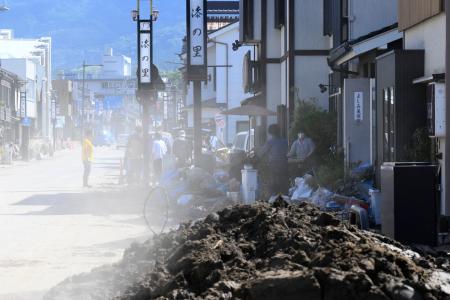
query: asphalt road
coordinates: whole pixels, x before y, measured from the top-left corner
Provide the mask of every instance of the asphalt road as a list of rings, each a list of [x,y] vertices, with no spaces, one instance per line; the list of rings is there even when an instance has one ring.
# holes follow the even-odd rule
[[[39,300],[47,290],[69,276],[89,271],[93,268],[105,264],[109,264],[120,260],[124,250],[131,242],[148,238],[150,233],[142,217],[143,200],[141,191],[134,191],[119,185],[119,162],[123,152],[110,148],[96,148],[91,182],[94,188],[90,189],[82,188],[82,166],[80,160],[80,149],[66,150],[57,153],[53,159],[23,163],[19,162],[12,166],[0,166],[0,299],[16,300],[21,299]]]

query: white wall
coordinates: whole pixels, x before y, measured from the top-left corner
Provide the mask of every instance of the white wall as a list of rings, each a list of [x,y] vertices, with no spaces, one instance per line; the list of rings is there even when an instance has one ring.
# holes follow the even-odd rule
[[[397,15],[397,0],[349,0],[350,22],[350,39],[355,39],[385,27],[395,24],[398,20]]]
[[[267,41],[268,39],[267,48],[267,58],[279,58],[283,55],[281,49],[282,49],[281,44],[282,39],[280,30],[275,28],[275,19],[274,15],[275,11],[275,1],[268,1],[267,6],[267,18],[265,22],[267,30]]]
[[[433,74],[445,72],[445,41],[446,29],[445,13],[441,13],[441,14],[405,31],[404,36],[404,44],[406,49],[425,49],[425,76],[430,76]]]
[[[301,50],[318,50],[329,49],[329,37],[323,36],[323,1],[313,0],[296,0],[295,9],[295,25],[296,43],[295,48]]]
[[[328,93],[320,93],[319,84],[328,84],[329,67],[327,61],[327,57],[319,56],[298,56],[295,60],[295,87],[298,88],[299,96],[300,100],[317,99],[319,106],[324,109],[328,109]]]

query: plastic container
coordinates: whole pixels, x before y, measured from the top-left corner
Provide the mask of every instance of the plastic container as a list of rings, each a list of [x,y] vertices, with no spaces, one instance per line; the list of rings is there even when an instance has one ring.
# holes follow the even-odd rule
[[[244,204],[251,204],[255,203],[256,199],[257,181],[257,170],[251,169],[245,169],[241,171],[242,173],[242,192],[243,200]]]

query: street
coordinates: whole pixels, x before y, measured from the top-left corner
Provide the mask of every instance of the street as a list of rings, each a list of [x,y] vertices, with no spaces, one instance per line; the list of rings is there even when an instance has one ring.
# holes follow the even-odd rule
[[[69,276],[88,271],[95,267],[116,262],[121,258],[124,249],[134,241],[148,237],[149,232],[142,218],[143,199],[118,186],[119,180],[119,165],[123,152],[110,148],[96,148],[91,181],[92,189],[82,189],[82,167],[79,148],[56,152],[55,158],[41,161],[19,162],[12,166],[0,166],[0,246],[0,299],[40,299],[47,290]]]

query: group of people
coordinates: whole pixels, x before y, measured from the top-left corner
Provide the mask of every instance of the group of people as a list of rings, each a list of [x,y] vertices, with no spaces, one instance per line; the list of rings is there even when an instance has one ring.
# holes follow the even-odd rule
[[[156,133],[150,137],[149,150],[153,168],[153,181],[157,182],[160,180],[163,173],[165,158],[172,154],[175,158],[177,167],[183,167],[190,164],[192,153],[192,145],[186,138],[185,131],[181,130],[173,144],[159,132]],[[139,183],[142,177],[143,153],[143,136],[142,129],[138,128],[135,133],[129,139],[126,152],[127,175],[128,183]]]
[[[193,147],[192,142],[187,139],[185,131],[181,130],[173,144],[159,132],[157,132],[150,137],[148,150],[152,162],[153,176],[153,181],[157,183],[162,177],[164,166],[164,159],[172,153],[176,161],[176,167],[181,168],[187,166],[191,163]],[[144,141],[142,128],[138,127],[135,132],[129,137],[125,154],[125,165],[127,180],[128,184],[136,184],[142,182],[143,173],[144,145]],[[82,146],[82,160],[84,169],[83,176],[83,187],[90,187],[89,182],[89,178],[91,173],[93,157],[93,137],[92,130],[85,130]]]
[[[297,138],[292,145],[290,150],[287,139],[281,137],[281,132],[279,126],[276,124],[271,124],[268,129],[268,133],[269,137],[267,141],[256,153],[259,160],[264,161],[267,167],[265,171],[268,179],[268,188],[271,195],[280,194],[278,193],[286,194],[289,188],[289,165],[288,160],[291,159],[295,160],[299,164],[307,164],[311,157],[315,149],[315,145],[313,141],[306,136],[304,132],[299,132]]]
[[[276,124],[271,124],[268,129],[269,138],[265,144],[258,150],[256,154],[259,160],[265,162],[268,181],[268,187],[269,191],[272,195],[280,193],[287,193],[289,186],[289,165],[288,160],[293,159],[301,165],[307,165],[315,149],[315,145],[313,141],[306,136],[304,132],[299,132],[298,137],[289,149],[288,142],[285,138],[281,137],[280,127]],[[172,145],[158,132],[153,135],[150,139],[149,150],[153,168],[153,182],[159,182],[163,173],[164,161],[167,155],[172,154],[176,161],[176,167],[181,168],[190,165],[192,158],[193,146],[192,141],[188,140],[185,132],[181,130]],[[125,157],[128,183],[138,183],[142,181],[143,163],[143,132],[141,128],[137,128],[135,133],[129,137]],[[89,178],[93,157],[92,130],[86,130],[82,148],[82,158],[84,167],[83,184],[84,187],[90,187]]]

